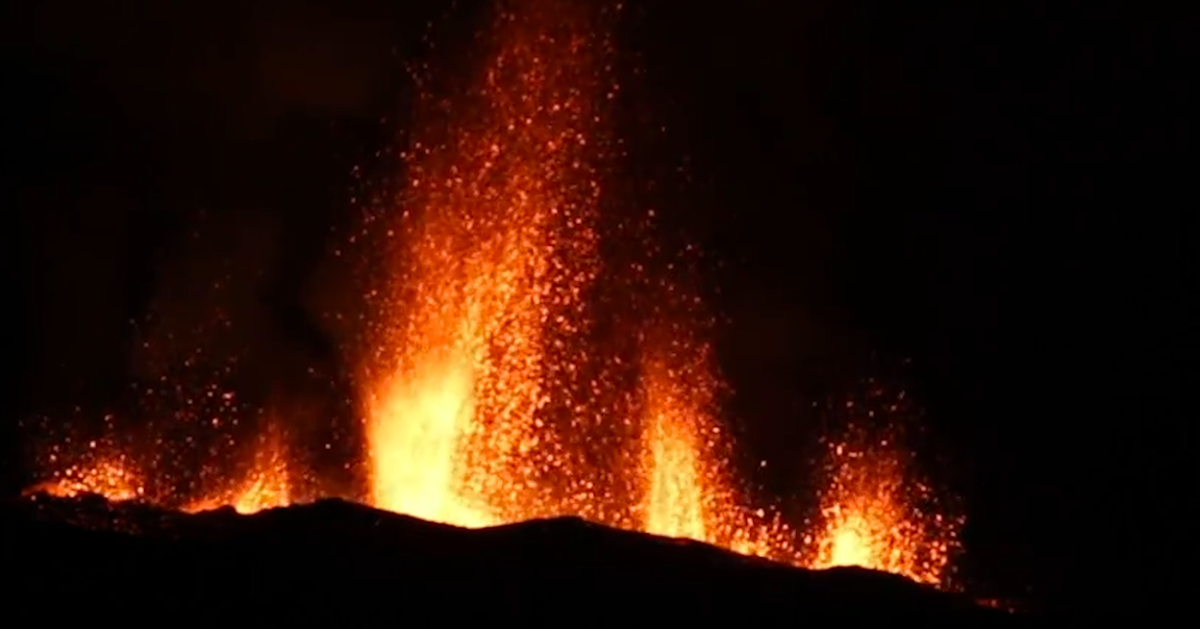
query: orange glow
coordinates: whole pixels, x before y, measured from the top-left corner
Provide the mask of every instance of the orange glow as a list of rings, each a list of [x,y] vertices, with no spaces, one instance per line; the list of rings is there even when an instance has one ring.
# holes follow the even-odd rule
[[[733,471],[724,457],[731,445],[712,412],[719,383],[711,370],[708,344],[696,341],[684,315],[673,325],[666,326],[668,340],[648,349],[641,372],[644,412],[642,468],[643,488],[641,529],[650,533],[705,542],[740,553],[795,564],[800,562],[793,533],[777,516],[760,509],[749,509],[743,503],[744,496],[732,485]],[[685,293],[667,286],[672,298],[681,298]],[[694,306],[695,300],[683,299]]]
[[[485,512],[471,509],[458,494],[456,484],[460,471],[459,442],[473,416],[474,406],[473,378],[468,366],[447,361],[444,367],[437,369],[426,362],[426,381],[397,382],[379,396],[383,400],[369,409],[368,445],[371,476],[371,501],[377,507],[436,521],[468,526],[484,526],[493,522]]]
[[[754,507],[729,453],[736,445],[721,424],[717,401],[720,383],[692,293],[654,275],[643,260],[614,271],[600,258],[600,210],[608,162],[620,157],[619,145],[608,136],[607,106],[618,90],[611,64],[611,44],[589,2],[501,1],[492,30],[475,41],[484,56],[478,73],[445,97],[422,93],[414,138],[404,158],[403,194],[371,208],[362,240],[381,240],[387,267],[369,281],[363,336],[350,349],[366,443],[362,456],[369,479],[364,501],[376,507],[456,526],[482,527],[553,515],[577,515],[597,522],[713,544],[741,553],[814,568],[855,565],[895,572],[926,583],[944,583],[960,522],[946,517],[931,504],[929,488],[914,482],[894,443],[857,438],[832,448],[819,520],[803,539],[784,521],[783,509]],[[114,500],[140,499],[193,512],[231,506],[243,514],[290,504],[319,484],[281,437],[287,417],[271,418],[251,461],[219,454],[238,444],[228,435],[253,412],[234,393],[214,384],[197,393],[166,378],[156,387],[187,409],[146,412],[183,439],[184,448],[156,451],[138,468],[122,457],[93,458],[97,464],[68,467],[32,490],[67,497],[90,491]],[[635,312],[609,330],[595,322],[596,312],[614,305],[594,296],[597,285],[627,301],[616,306]],[[603,283],[607,280],[638,287],[623,292]],[[142,478],[157,482],[162,491],[146,491]],[[212,463],[200,470],[190,457]]]
[[[407,199],[389,211],[388,230],[403,236],[385,288],[377,294],[378,317],[365,392],[371,499],[376,506],[446,523],[477,526],[531,516],[527,492],[548,463],[538,457],[554,455],[540,415],[563,367],[548,353],[552,335],[561,336],[579,326],[582,295],[595,273],[594,215],[601,184],[594,166],[605,77],[593,62],[604,41],[595,42],[588,25],[566,5],[524,2],[513,12],[505,2],[487,41],[494,46],[483,70],[451,106],[456,113],[444,128],[433,125],[415,142],[408,157]],[[424,102],[433,109],[446,106],[427,94]]]
[[[122,456],[102,458],[92,464],[79,464],[69,466],[53,474],[52,479],[29,488],[25,493],[29,494],[44,493],[58,497],[73,497],[85,494],[96,494],[114,502],[134,500],[143,496],[144,488],[139,478],[130,468]]]
[[[713,489],[706,486],[700,457],[704,451],[697,443],[695,410],[688,408],[689,399],[680,399],[672,388],[676,383],[665,370],[656,369],[645,374],[647,394],[647,416],[646,439],[648,488],[645,509],[646,513],[645,528],[647,532],[666,536],[688,538],[699,541],[708,541],[707,513],[705,507],[705,491]]]
[[[886,439],[874,440],[856,439],[853,446],[846,444],[833,445],[830,452],[830,482],[821,497],[821,517],[807,541],[814,545],[811,567],[856,566],[900,574],[919,582],[944,585],[953,554],[957,549],[957,534],[962,522],[938,512],[929,488],[914,479],[896,446]]]
[[[232,506],[238,513],[249,514],[266,509],[286,506],[292,503],[291,479],[288,462],[279,432],[272,421],[264,443],[255,450],[253,465],[244,480],[231,490],[223,491],[186,505],[181,509],[186,512],[196,512],[212,510],[225,506]]]

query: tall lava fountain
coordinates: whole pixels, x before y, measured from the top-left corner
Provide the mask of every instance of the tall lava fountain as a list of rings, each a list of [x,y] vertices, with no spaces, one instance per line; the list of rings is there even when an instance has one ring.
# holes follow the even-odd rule
[[[525,517],[529,500],[522,488],[533,487],[555,453],[544,432],[549,396],[568,388],[562,378],[579,374],[575,362],[585,357],[583,349],[566,345],[586,324],[585,296],[597,272],[596,212],[602,183],[604,104],[615,86],[604,65],[605,42],[587,12],[568,2],[521,2],[502,5],[489,35],[478,39],[488,52],[486,63],[465,90],[448,99],[423,94],[423,122],[446,121],[422,127],[408,155],[405,197],[388,226],[402,243],[394,258],[386,288],[379,293],[377,326],[365,399],[372,501],[378,506],[434,520],[472,526]]]

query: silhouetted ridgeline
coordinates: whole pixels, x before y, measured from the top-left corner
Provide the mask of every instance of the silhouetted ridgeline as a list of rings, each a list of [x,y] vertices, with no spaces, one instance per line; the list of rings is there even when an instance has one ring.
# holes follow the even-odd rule
[[[186,515],[138,505],[112,505],[99,498],[61,499],[40,496],[6,504],[4,565],[10,575],[12,601],[45,619],[196,621],[372,621],[418,625],[486,618],[490,621],[615,624],[656,619],[807,624],[820,619],[842,627],[898,621],[961,627],[1015,626],[1022,618],[976,605],[965,598],[928,589],[895,576],[854,569],[817,572],[791,568],[697,544],[607,528],[568,517],[479,530],[461,530],[334,500],[241,516],[229,510]]]

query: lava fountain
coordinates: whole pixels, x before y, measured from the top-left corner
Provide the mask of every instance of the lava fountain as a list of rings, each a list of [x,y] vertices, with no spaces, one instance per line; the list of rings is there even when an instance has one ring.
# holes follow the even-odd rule
[[[72,464],[54,471],[51,479],[34,485],[25,490],[25,495],[34,495],[42,493],[58,497],[75,497],[85,494],[94,494],[103,496],[114,503],[139,499],[144,495],[144,487],[139,477],[131,468],[125,458],[120,456],[102,457],[88,464]],[[51,463],[57,462],[57,458],[51,457]]]
[[[795,546],[795,534],[776,514],[748,507],[746,492],[736,485],[731,436],[718,419],[718,397],[723,387],[711,361],[711,345],[703,341],[700,332],[709,327],[699,301],[678,282],[656,282],[654,316],[664,322],[650,326],[659,334],[642,336],[646,341],[641,361],[642,417],[642,530],[655,534],[704,542],[739,552],[795,564],[801,561]]]
[[[824,467],[825,487],[819,497],[821,512],[806,540],[809,544],[808,566],[816,568],[855,566],[901,574],[919,582],[947,585],[953,557],[959,550],[958,533],[964,523],[917,472],[909,449],[902,445],[904,424],[897,419],[905,416],[906,396],[902,391],[894,395],[872,382],[868,382],[867,398],[861,409],[853,402],[846,402],[846,409],[863,416],[844,427],[840,438],[828,441]],[[874,427],[872,419],[887,418],[882,426]]]
[[[636,261],[613,264],[611,216],[600,212],[608,163],[622,152],[609,134],[609,108],[617,92],[605,12],[586,0],[501,0],[491,26],[473,42],[482,61],[464,84],[433,89],[430,76],[422,76],[417,121],[403,161],[402,194],[368,208],[365,240],[383,242],[385,273],[371,276],[362,336],[351,348],[367,444],[368,502],[379,508],[469,528],[565,514],[811,567],[859,565],[943,585],[961,521],[947,516],[888,430],[853,429],[829,447],[820,515],[802,538],[774,508],[752,507],[738,479],[730,435],[717,420],[720,388],[703,313],[685,260],[697,250],[664,251],[652,230],[619,232]],[[267,429],[236,430],[258,438],[252,454],[226,433],[255,412],[219,379],[195,393],[185,380],[164,374],[156,384],[179,409],[145,412],[188,447],[171,450],[157,435],[150,450],[98,444],[78,435],[44,461],[51,480],[30,489],[62,495],[98,492],[113,500],[140,500],[193,512],[227,505],[246,513],[310,498],[322,485],[297,463],[301,444],[283,438],[294,418],[262,414]],[[903,412],[894,401],[864,410],[884,423]],[[250,465],[230,466],[221,453],[234,453]],[[205,430],[221,434],[195,443]]]
[[[541,415],[556,384],[553,374],[571,372],[558,364],[569,359],[555,342],[581,326],[584,294],[596,271],[594,218],[601,184],[596,164],[601,153],[601,109],[614,87],[600,61],[605,42],[575,2],[502,2],[490,31],[476,41],[487,53],[487,62],[466,88],[447,100],[425,93],[411,150],[407,154],[404,196],[382,221],[401,243],[392,260],[385,288],[376,294],[376,320],[365,390],[371,501],[380,507],[438,521],[474,527],[528,516],[521,488],[538,483],[537,456],[548,440]]]
[[[182,510],[186,512],[195,512],[211,510],[230,505],[239,513],[248,514],[271,508],[286,506],[292,502],[291,469],[278,419],[268,416],[266,429],[253,453],[252,465],[240,482],[184,506]]]
[[[696,399],[681,388],[679,375],[657,360],[652,359],[643,373],[646,400],[645,459],[647,482],[645,513],[645,531],[656,534],[705,541],[709,539],[707,492],[711,490],[709,479],[705,477],[706,460],[701,457],[706,450],[700,440],[699,425],[703,418],[703,410],[694,405]]]

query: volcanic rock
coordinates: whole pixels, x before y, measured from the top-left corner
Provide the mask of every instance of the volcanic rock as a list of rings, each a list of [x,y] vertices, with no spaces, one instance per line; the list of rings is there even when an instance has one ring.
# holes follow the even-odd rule
[[[857,569],[805,570],[739,555],[702,544],[613,529],[574,518],[542,520],[478,530],[461,529],[333,500],[240,516],[231,509],[189,515],[131,503],[112,504],[94,497],[69,499],[36,496],[4,504],[4,568],[9,576],[10,612],[41,621],[184,622],[379,622],[394,626],[467,622],[475,620],[571,625],[682,621],[858,626],[898,622],[961,627],[1017,627],[1024,618],[976,605],[965,597],[933,590],[897,576]]]

